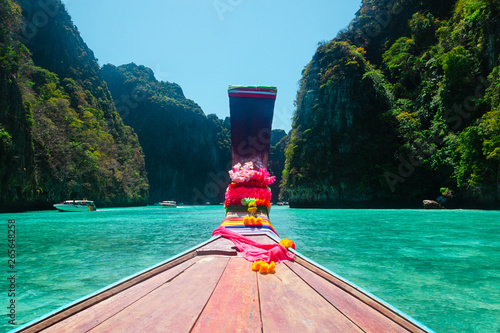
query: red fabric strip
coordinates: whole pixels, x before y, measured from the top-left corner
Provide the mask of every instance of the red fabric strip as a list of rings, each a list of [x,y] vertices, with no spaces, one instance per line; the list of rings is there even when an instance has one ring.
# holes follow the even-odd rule
[[[276,95],[261,94],[257,94],[249,92],[230,92],[229,95],[229,97],[238,97],[255,98],[274,99],[276,99]]]
[[[245,259],[251,262],[262,260],[268,263],[272,261],[276,263],[289,260],[293,260],[294,254],[288,251],[286,248],[279,244],[262,244],[254,241],[236,232],[227,229],[221,226],[213,231],[212,235],[220,235],[231,240],[241,253]]]
[[[238,88],[233,88],[229,90],[229,92],[240,91],[260,91],[271,92],[276,94],[278,90],[274,89],[265,88],[261,88],[255,87],[257,88],[249,87],[236,87]]]

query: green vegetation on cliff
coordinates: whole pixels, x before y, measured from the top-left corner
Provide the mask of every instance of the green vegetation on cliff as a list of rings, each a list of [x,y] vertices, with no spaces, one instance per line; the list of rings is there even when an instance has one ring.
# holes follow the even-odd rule
[[[60,1],[17,1],[0,0],[0,93],[0,209],[5,210],[42,208],[50,207],[52,203],[71,198],[75,199],[85,197],[95,200],[98,206],[145,204],[148,196],[148,183],[145,171],[143,154],[137,138],[131,128],[124,125],[112,102],[111,97],[92,52],[84,43]],[[43,25],[39,20],[44,17]]]
[[[435,199],[445,190],[449,199],[454,192],[453,206],[498,207],[500,196],[500,72],[499,62],[500,46],[500,2],[491,0],[430,1],[364,0],[360,9],[348,28],[330,42],[321,45],[303,72],[287,157],[282,187],[290,196],[290,204],[297,206],[418,206],[422,199]]]
[[[118,66],[104,65],[102,71],[123,121],[134,129],[144,150],[148,176],[150,183],[150,203],[166,200],[174,200],[188,204],[218,203],[224,201],[224,193],[229,181],[227,173],[231,166],[231,156],[229,123],[221,120],[214,115],[206,116],[197,104],[184,96],[181,88],[175,83],[157,81],[151,69],[133,64]]]
[[[287,197],[279,198],[280,192],[280,185],[282,180],[282,176],[285,164],[285,150],[289,143],[289,137],[285,131],[280,129],[276,129],[271,131],[270,153],[269,151],[268,168],[270,174],[276,176],[276,181],[269,186],[272,194],[271,202],[276,203],[279,201],[287,200]]]

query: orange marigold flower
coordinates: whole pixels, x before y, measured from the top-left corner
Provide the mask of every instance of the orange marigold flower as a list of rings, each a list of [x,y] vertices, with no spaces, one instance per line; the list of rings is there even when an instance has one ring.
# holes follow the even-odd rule
[[[281,245],[288,249],[289,247],[293,247],[291,248],[295,249],[295,245],[293,241],[290,240],[285,238],[280,241],[280,245]]]
[[[271,264],[270,262],[267,268],[267,272],[270,273],[275,273],[275,268],[276,266],[274,262],[275,261],[271,261]]]
[[[265,263],[267,262],[261,261],[255,261],[252,265],[252,270],[258,272],[256,271],[260,271],[263,266],[268,264]]]
[[[259,271],[260,267],[260,264],[257,260],[256,262],[252,263],[252,268],[251,266],[252,271]]]

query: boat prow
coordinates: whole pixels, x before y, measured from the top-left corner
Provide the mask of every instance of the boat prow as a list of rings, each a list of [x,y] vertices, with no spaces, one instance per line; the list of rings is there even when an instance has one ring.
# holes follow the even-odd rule
[[[251,270],[251,263],[243,258],[230,240],[216,236],[208,241],[153,267],[127,278],[19,328],[16,332],[106,332],[111,331],[134,332],[206,332],[217,331],[234,332],[238,331],[255,332],[315,332],[319,331],[340,332],[433,332],[430,329],[354,284],[320,266],[298,252],[292,250],[295,255],[295,260],[277,264],[275,274],[261,274]],[[277,239],[268,234],[247,236],[256,241],[268,244],[277,243]]]
[[[276,88],[264,86],[229,86],[233,167],[229,173],[231,180],[225,195],[225,218],[210,240],[169,260],[75,302],[19,329],[24,332],[214,332],[400,332],[432,332],[428,328],[359,287],[322,267],[295,251],[287,252],[291,240],[281,243],[269,219],[271,194],[268,186],[276,179],[267,172],[270,139],[261,134],[270,133]],[[259,263],[259,272],[254,271]]]

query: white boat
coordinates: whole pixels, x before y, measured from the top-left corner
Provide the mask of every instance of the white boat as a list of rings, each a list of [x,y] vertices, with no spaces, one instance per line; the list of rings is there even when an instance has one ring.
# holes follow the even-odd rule
[[[160,205],[164,207],[173,207],[173,208],[177,207],[177,205],[175,201],[161,201],[163,202],[159,202],[159,206]]]
[[[71,212],[96,211],[96,207],[93,201],[89,201],[89,200],[84,199],[82,200],[67,200],[61,203],[56,204],[52,205],[60,211],[69,212]]]

